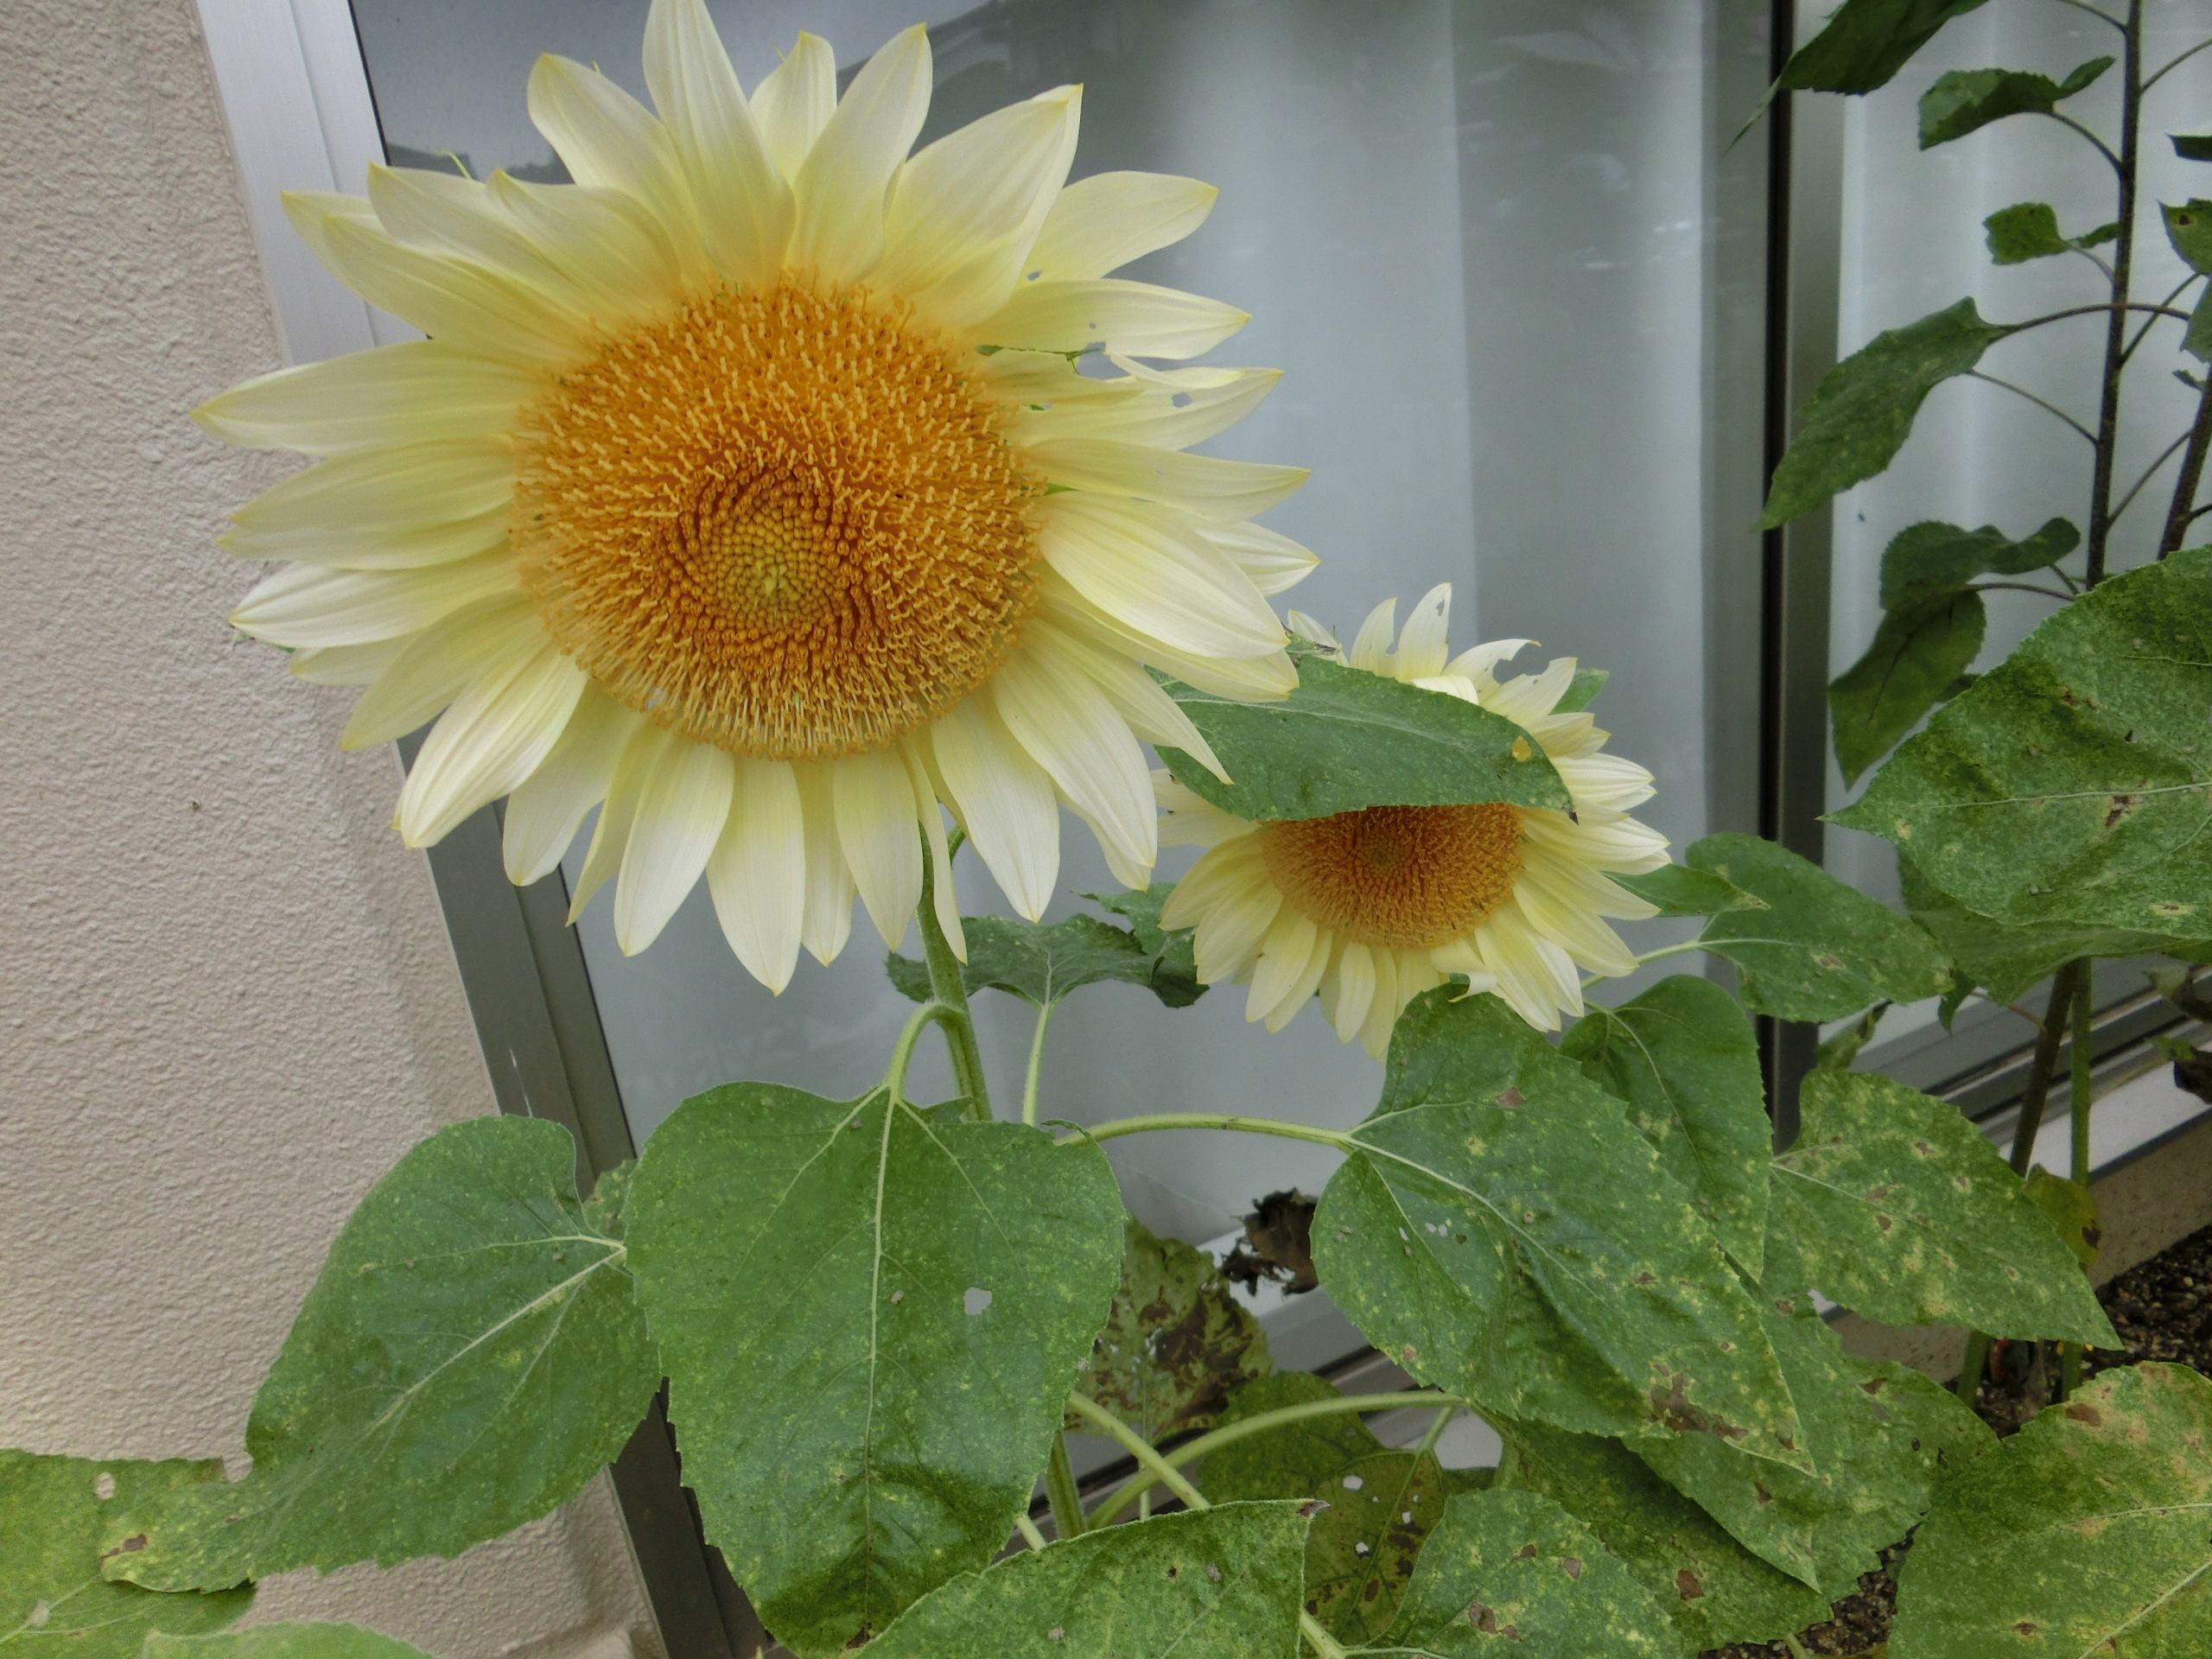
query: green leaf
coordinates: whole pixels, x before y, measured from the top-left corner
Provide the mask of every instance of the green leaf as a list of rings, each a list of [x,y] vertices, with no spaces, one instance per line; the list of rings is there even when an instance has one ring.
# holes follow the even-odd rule
[[[2044,1213],[2082,1267],[2086,1269],[2094,1266],[2100,1252],[2101,1230],[2097,1204],[2088,1185],[2053,1173],[2038,1165],[2032,1167],[2024,1186],[2029,1198]]]
[[[1864,93],[1880,88],[1951,19],[1979,8],[1984,0],[1846,0],[1830,16],[1819,35],[1793,54],[1777,83],[1778,88]]]
[[[1978,914],[2015,925],[2070,921],[2181,937],[2201,937],[2212,918],[2212,859],[2205,856],[2212,791],[2212,549],[2198,549],[2113,577],[2044,621],[2006,661],[1949,703],[1881,770],[1863,798],[1833,821],[1888,838],[1909,853],[1928,882]]]
[[[1750,1459],[1731,1444],[1711,1437],[1683,1437],[1668,1443],[1630,1442],[1630,1449],[1760,1558],[1833,1599],[1842,1598],[1880,1563],[1880,1551],[1908,1533],[1927,1510],[1936,1483],[1995,1442],[1991,1430],[1947,1389],[1898,1363],[1851,1358],[1807,1297],[1777,1301],[1765,1323],[1802,1421],[1816,1474]]]
[[[993,916],[962,918],[969,952],[962,978],[970,995],[987,988],[1008,992],[1041,1007],[1052,1005],[1081,986],[1109,981],[1149,986],[1155,967],[1154,959],[1139,945],[1132,932],[1090,916],[1075,915],[1049,925]],[[893,953],[885,964],[896,988],[913,1001],[926,1001],[931,994],[927,967]]]
[[[1300,686],[1283,702],[1235,702],[1167,679],[1162,684],[1207,739],[1233,783],[1224,784],[1187,753],[1162,747],[1159,755],[1178,781],[1220,809],[1253,821],[1313,818],[1383,804],[1430,805],[1503,801],[1527,807],[1572,810],[1572,798],[1541,747],[1511,721],[1455,696],[1338,664],[1316,652],[1299,660]]]
[[[1397,1611],[1425,1540],[1441,1516],[1454,1481],[1431,1454],[1390,1449],[1350,1411],[1291,1422],[1231,1443],[1209,1456],[1198,1480],[1214,1501],[1320,1498],[1307,1538],[1305,1579],[1306,1606],[1337,1639],[1356,1647],[1379,1640]],[[1288,1405],[1343,1397],[1332,1384],[1308,1373],[1280,1373],[1249,1386],[1231,1402],[1223,1421],[1230,1424]]]
[[[2212,271],[2212,201],[2194,198],[2183,206],[2160,204],[2168,238],[2177,254],[2194,270],[2202,275]]]
[[[2212,952],[2212,940],[2183,941],[2152,933],[2063,922],[2014,925],[1977,914],[1937,891],[1921,873],[1911,857],[1900,854],[1899,867],[1906,904],[1913,918],[1937,941],[1971,985],[1983,988],[1993,1001],[2014,1002],[2066,963],[2081,957],[2121,957],[2160,952]]]
[[[1983,574],[2019,575],[2051,566],[2072,552],[2082,540],[2077,528],[2063,518],[2053,518],[2028,537],[2015,541],[1991,524],[1970,531],[1948,523],[1928,521],[1912,524],[1893,538],[1885,550],[1881,569],[1880,604],[1891,610],[1956,592]]]
[[[1815,1069],[1844,1071],[1851,1070],[1858,1057],[1875,1034],[1882,1020],[1893,1004],[1885,1001],[1872,1006],[1847,1027],[1821,1041],[1816,1046]]]
[[[1739,1007],[1722,988],[1702,977],[1669,976],[1617,1010],[1594,1004],[1560,1043],[1560,1054],[1580,1064],[1585,1075],[1626,1103],[1630,1121],[1658,1152],[1662,1166],[1689,1192],[1692,1203],[1726,1249],[1756,1276],[1763,1259],[1772,1134],[1755,1037]]]
[[[2169,135],[2175,154],[2181,159],[2202,162],[2212,161],[2212,135]]]
[[[2212,362],[2212,286],[2209,286],[2204,296],[2201,296],[2190,317],[2183,339],[2183,349],[2202,362]]]
[[[648,1408],[661,1372],[625,1268],[625,1246],[595,1225],[575,1194],[574,1141],[558,1124],[498,1115],[451,1125],[416,1146],[363,1199],[340,1234],[253,1405],[245,1437],[252,1471],[238,1484],[188,1487],[131,1510],[117,1526],[146,1535],[145,1548],[111,1561],[109,1574],[160,1588],[212,1587],[296,1568],[454,1555],[557,1508],[618,1453]]]
[[[0,1449],[0,1646],[14,1645],[24,1655],[52,1651],[78,1659],[132,1659],[150,1631],[195,1632],[222,1627],[243,1615],[253,1599],[251,1586],[211,1593],[165,1593],[103,1580],[104,1541],[116,1516],[138,1508],[164,1493],[222,1481],[220,1460],[99,1461]],[[112,1548],[130,1548],[128,1539]]]
[[[1720,833],[1694,842],[1684,855],[1691,869],[1718,877],[1759,901],[1763,908],[1733,907],[1715,913],[1697,940],[1700,948],[1733,962],[1738,969],[1741,1000],[1748,1009],[1788,1020],[1821,1021],[1847,1017],[1878,999],[1907,1002],[1942,992],[1948,982],[1948,966],[1933,940],[1911,922],[1776,843],[1739,834]]]
[[[1902,445],[1926,396],[1938,383],[1973,370],[1987,347],[2012,330],[1983,320],[1971,297],[1898,329],[1885,332],[1829,372],[1802,413],[1802,429],[1777,467],[1767,505],[1757,528],[1773,529],[1824,505],[1834,494],[1885,470]]]
[[[1687,1652],[1663,1604],[1585,1527],[1554,1501],[1530,1491],[1501,1491],[1452,1497],[1421,1557],[1402,1611],[1383,1641],[1397,1650],[1465,1659],[1510,1653],[1529,1659],[1675,1659]]]
[[[149,1635],[143,1649],[143,1659],[429,1659],[423,1651],[403,1641],[353,1625],[336,1623],[298,1622],[276,1624],[215,1635],[183,1637]]]
[[[1671,864],[1642,874],[1612,874],[1610,879],[1656,906],[1660,917],[1715,916],[1733,909],[1766,909],[1764,902],[1721,878],[1702,870]]]
[[[2065,1403],[2054,1405],[1945,1484],[1900,1572],[1897,1613],[1890,1643],[1893,1659],[2063,1659],[2116,1651],[2124,1659],[2181,1659],[2212,1651],[2212,1465],[2204,1452],[2212,1433],[2212,1382],[2182,1365],[2148,1364],[2103,1372]]]
[[[1896,1325],[1957,1323],[2000,1337],[2055,1338],[2117,1348],[2119,1340],[2063,1243],[1993,1147],[1955,1107],[1877,1074],[1813,1071],[1801,1086],[1801,1135],[1789,1151],[1775,1157],[1766,1284],[1784,1295],[1810,1287],[1866,1317]]]
[[[627,1205],[632,1268],[668,1369],[687,1484],[696,1492],[707,1531],[780,1640],[802,1655],[824,1654],[885,1628],[903,1607],[957,1573],[981,1567],[1002,1547],[1045,1465],[1071,1383],[1105,1317],[1120,1274],[1123,1215],[1104,1155],[1088,1141],[1060,1146],[1035,1128],[928,1116],[875,1091],[856,1102],[836,1103],[782,1086],[746,1082],[694,1096],[654,1133]]]
[[[2116,60],[2108,55],[2082,63],[2060,83],[2035,73],[1995,69],[1948,72],[1940,77],[1921,99],[1919,144],[1923,150],[1964,137],[1996,120],[2020,113],[2051,114],[2058,103],[2092,85]]]
[[[1194,928],[1167,930],[1160,926],[1160,913],[1176,883],[1162,880],[1141,890],[1085,896],[1108,912],[1122,916],[1129,925],[1141,947],[1154,958],[1155,965],[1150,987],[1166,1007],[1182,1007],[1196,1001],[1208,988],[1197,979],[1193,944]]]
[[[1848,785],[1910,733],[1935,706],[1950,695],[1950,688],[1980,652],[1986,623],[1985,606],[1979,594],[1968,588],[1924,600],[1887,612],[1865,655],[1828,686],[1836,758]]]
[[[1994,263],[1999,265],[2015,264],[2074,251],[2075,245],[2060,234],[2054,207],[2044,202],[2024,202],[1996,211],[1984,219],[1987,245]]]
[[[1115,1413],[1151,1442],[1211,1427],[1235,1391],[1273,1368],[1258,1321],[1236,1299],[1209,1255],[1178,1240],[1160,1238],[1134,1217],[1128,1219],[1121,1277],[1106,1323],[1079,1370],[1076,1389]],[[1088,1421],[1070,1414],[1065,1426],[1084,1430]]]
[[[1351,1134],[1351,1151],[1325,1190],[1312,1230],[1322,1284],[1366,1337],[1411,1374],[1513,1415],[1605,1433],[1694,1432],[1727,1434],[1759,1456],[1799,1461],[1795,1418],[1752,1300],[1727,1266],[1714,1236],[1648,1141],[1630,1131],[1621,1106],[1492,997],[1454,1001],[1447,986],[1412,1002],[1393,1034],[1383,1103]]]
[[[1654,1593],[1694,1652],[1735,1642],[1764,1641],[1790,1634],[1827,1618],[1829,1599],[1779,1571],[1745,1549],[1706,1512],[1671,1487],[1618,1440],[1566,1433],[1532,1423],[1497,1422],[1510,1446],[1510,1468],[1500,1484],[1546,1496],[1573,1515]]]
[[[1586,709],[1602,690],[1610,677],[1610,671],[1603,669],[1580,668],[1574,674],[1568,688],[1554,708],[1554,715],[1578,712]]]
[[[984,1655],[998,1659],[1300,1659],[1299,1614],[1306,1521],[1294,1503],[1228,1503],[1099,1529],[1037,1551],[1017,1554],[981,1573],[957,1577],[913,1605],[868,1647],[872,1659],[941,1659]]]

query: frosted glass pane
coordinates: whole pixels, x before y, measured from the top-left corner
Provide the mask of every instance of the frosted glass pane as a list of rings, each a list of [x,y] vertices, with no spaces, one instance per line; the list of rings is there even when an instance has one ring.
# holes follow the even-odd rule
[[[1538,0],[1186,0],[1174,5],[1103,0],[984,7],[794,3],[711,5],[748,84],[800,23],[830,36],[848,67],[918,15],[932,22],[938,88],[931,134],[1065,80],[1086,86],[1078,175],[1128,167],[1196,175],[1222,187],[1215,215],[1198,234],[1127,273],[1230,300],[1255,318],[1215,359],[1284,368],[1280,391],[1210,452],[1313,467],[1313,480],[1266,521],[1320,552],[1324,566],[1287,600],[1349,631],[1377,600],[1455,584],[1454,639],[1523,634],[1614,672],[1599,711],[1618,749],[1654,767],[1663,791],[1645,816],[1680,842],[1746,822],[1757,696],[1756,516],[1764,232],[1762,145],[1723,153],[1763,84],[1764,6],[1653,0],[1583,14]],[[843,957],[772,998],[733,961],[701,892],[647,952],[620,957],[601,897],[581,924],[604,1027],[631,1120],[641,1140],[689,1093],[734,1077],[763,1077],[848,1095],[873,1085],[909,1006],[887,995],[865,917]],[[1308,1011],[1277,1037],[1244,1022],[1243,988],[1225,986],[1179,1014],[1118,985],[1082,993],[1056,1017],[1046,1071],[1047,1114],[1085,1122],[1147,1109],[1242,1109],[1341,1126],[1376,1100],[1381,1068]],[[523,115],[521,80],[539,48],[581,57],[636,88],[643,3],[359,0],[362,33],[388,140],[416,156],[460,151],[477,171],[550,159]],[[1158,1229],[1199,1242],[1222,1234],[1261,1192],[1325,1181],[1331,1155],[1298,1142],[1185,1135],[1119,1140],[1110,1147],[1131,1208]],[[986,993],[977,1014],[1002,1111],[1018,1090],[1032,1032],[1028,1007]],[[1057,918],[1112,885],[1086,831],[1070,819]],[[987,874],[962,858],[963,908],[1004,908]],[[950,1088],[933,1038],[913,1076],[920,1096]]]

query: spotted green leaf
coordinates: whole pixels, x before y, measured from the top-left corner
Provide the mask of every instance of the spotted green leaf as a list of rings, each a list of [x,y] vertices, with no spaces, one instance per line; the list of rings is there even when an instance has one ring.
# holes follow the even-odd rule
[[[1354,1647],[1379,1640],[1395,1617],[1424,1543],[1464,1477],[1442,1468],[1431,1453],[1389,1448],[1351,1412],[1295,1421],[1232,1442],[1208,1457],[1198,1479],[1213,1500],[1321,1499],[1308,1534],[1305,1583],[1306,1606],[1336,1638]],[[1249,1386],[1230,1402],[1224,1426],[1285,1406],[1343,1397],[1331,1383],[1309,1373],[1280,1373]]]
[[[1942,381],[1973,370],[1987,347],[2011,331],[1982,318],[1971,297],[1901,328],[1885,333],[1830,371],[1802,412],[1802,428],[1777,467],[1759,529],[1779,527],[1820,507],[1837,493],[1885,470],[1901,447],[1928,392]]]
[[[1389,1650],[1464,1659],[1512,1655],[1517,1659],[1676,1659],[1687,1651],[1663,1605],[1588,1529],[1555,1503],[1532,1491],[1503,1491],[1454,1497],[1425,1549],[1396,1622],[1383,1639]]]
[[[1658,1152],[1662,1165],[1684,1188],[1724,1248],[1756,1276],[1763,1259],[1771,1135],[1756,1040],[1740,1007],[1719,987],[1700,977],[1675,975],[1617,1009],[1594,1004],[1560,1045],[1560,1052],[1628,1106],[1630,1121]]]
[[[1448,804],[1492,801],[1562,810],[1572,810],[1572,798],[1540,745],[1510,720],[1461,699],[1334,663],[1317,652],[1300,658],[1300,686],[1280,702],[1238,702],[1166,680],[1166,688],[1210,742],[1231,781],[1226,785],[1179,749],[1160,748],[1160,756],[1177,780],[1224,811],[1254,821],[1312,818],[1382,804]]]
[[[2056,1175],[2037,1165],[2031,1168],[2024,1187],[2030,1198],[2051,1222],[2071,1253],[2085,1269],[2094,1266],[2099,1255],[2102,1232],[2096,1200],[2088,1185]]]
[[[275,1624],[214,1635],[189,1637],[149,1636],[142,1650],[143,1659],[429,1659],[421,1650],[403,1641],[353,1625],[333,1623],[299,1622]]]
[[[1993,1147],[1955,1107],[1884,1077],[1862,1073],[1814,1071],[1802,1082],[1799,1139],[1774,1160],[1766,1284],[1782,1296],[1811,1287],[1866,1317],[1895,1325],[1957,1323],[2000,1337],[2055,1338],[2117,1348],[2120,1343],[2066,1245]]]
[[[242,1482],[183,1487],[129,1509],[114,1527],[145,1536],[143,1548],[111,1560],[109,1575],[160,1588],[213,1587],[298,1567],[452,1555],[551,1511],[617,1454],[649,1407],[661,1370],[632,1292],[624,1246],[576,1197],[574,1141],[558,1124],[494,1116],[449,1126],[414,1147],[362,1200],[340,1234],[252,1407],[245,1440],[254,1466]]]
[[[1210,1255],[1178,1240],[1160,1238],[1134,1217],[1127,1220],[1121,1279],[1107,1319],[1078,1375],[1076,1389],[1109,1409],[1154,1441],[1211,1427],[1237,1389],[1271,1370],[1265,1337],[1256,1319],[1236,1299]],[[1083,1429],[1087,1421],[1071,1414],[1065,1427]]]
[[[830,1653],[886,1627],[904,1607],[957,1573],[986,1565],[1025,1510],[1080,1363],[1105,1319],[1121,1268],[1123,1217],[1110,1172],[1095,1144],[1058,1145],[1037,1128],[923,1114],[877,1092],[840,1103],[773,1084],[733,1084],[689,1100],[652,1136],[632,1185],[626,1225],[639,1292],[665,1359],[686,1483],[696,1495],[707,1531],[779,1638],[802,1656]]]
[[[1848,1594],[1862,1575],[1878,1567],[1880,1551],[1908,1533],[1927,1510],[1935,1484],[1994,1443],[1991,1430],[1950,1392],[1904,1365],[1851,1358],[1806,1296],[1774,1302],[1765,1319],[1817,1468],[1810,1473],[1745,1457],[1731,1442],[1712,1436],[1681,1436],[1665,1442],[1632,1441],[1629,1448],[1763,1560],[1834,1599]]]
[[[2193,199],[2182,206],[2161,204],[2161,212],[2170,243],[2177,255],[2194,270],[2200,274],[2212,272],[2212,200]]]
[[[1985,604],[1977,591],[1963,589],[1912,602],[1886,613],[1865,654],[1827,687],[1836,757],[1847,785],[1853,782],[1913,729],[1929,710],[1943,701],[1980,652],[1986,624]]]
[[[984,1571],[955,1578],[915,1604],[867,1647],[872,1659],[940,1659],[982,1655],[1001,1659],[1300,1659],[1299,1613],[1306,1522],[1298,1503],[1243,1503],[1158,1516],[1141,1523],[1104,1528],[1038,1551],[1019,1553]]]
[[[1949,966],[1934,941],[1913,923],[1784,848],[1753,836],[1726,832],[1707,836],[1686,849],[1690,871],[1716,879],[1713,894],[1731,893],[1698,938],[1700,946],[1737,964],[1742,1001],[1751,1011],[1789,1020],[1823,1020],[1848,1017],[1878,999],[1904,1002],[1940,993],[1949,982]],[[1647,878],[1624,878],[1622,884],[1636,890]]]
[[[221,1481],[220,1460],[111,1461],[107,1462],[0,1449],[0,1645],[11,1659],[131,1659],[150,1631],[197,1632],[226,1626],[243,1614],[252,1601],[252,1587],[224,1587],[213,1593],[165,1593],[102,1579],[105,1551],[130,1548],[130,1539],[106,1542],[113,1518],[165,1493]]]
[[[1844,0],[1813,39],[1795,51],[1777,80],[1777,87],[1866,94],[1882,86],[1951,19],[1977,9],[1985,0]]]
[[[1761,1457],[1801,1460],[1795,1416],[1753,1301],[1727,1265],[1716,1238],[1649,1143],[1630,1128],[1622,1106],[1492,997],[1453,998],[1448,986],[1416,999],[1395,1027],[1382,1105],[1351,1134],[1349,1154],[1325,1191],[1312,1230],[1322,1284],[1366,1336],[1412,1375],[1510,1414],[1599,1433],[1726,1432]]]
[[[2104,56],[2082,63],[2059,82],[2035,73],[1995,69],[1948,72],[1938,79],[1920,100],[1919,145],[1923,149],[1960,138],[1995,121],[2019,113],[2052,114],[2057,104],[2093,85],[2115,60],[2112,56]]]
[[[2212,549],[2198,549],[2113,577],[2044,621],[2006,661],[1953,700],[1880,771],[1863,798],[1834,821],[1895,842],[1932,887],[1980,915],[2009,924],[2079,923],[2184,938],[2202,938],[2212,922]]]
[[[1644,1584],[1670,1616],[1691,1651],[1699,1653],[1732,1642],[1771,1640],[1826,1618],[1830,1599],[1747,1551],[1705,1511],[1675,1491],[1618,1440],[1562,1432],[1535,1424],[1501,1421],[1497,1424],[1511,1445],[1510,1467],[1500,1485],[1535,1492],[1560,1504],[1580,1522]]]
[[[2063,1659],[2114,1653],[2118,1659],[2195,1659],[2212,1648],[2212,1382],[2182,1365],[2149,1364],[2105,1372],[1943,1484],[1902,1569],[1890,1653],[1897,1659]]]

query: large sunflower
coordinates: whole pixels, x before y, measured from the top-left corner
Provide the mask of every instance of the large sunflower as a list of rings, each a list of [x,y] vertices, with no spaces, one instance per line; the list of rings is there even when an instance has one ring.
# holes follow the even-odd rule
[[[1304,472],[1179,454],[1237,420],[1274,385],[1274,371],[1149,367],[1208,351],[1247,320],[1229,305],[1104,274],[1195,229],[1216,192],[1190,179],[1115,172],[1068,184],[1081,91],[1064,87],[992,114],[908,156],[929,105],[931,55],[920,26],[896,36],[838,94],[832,51],[810,35],[746,98],[700,0],[655,0],[643,54],[657,115],[583,66],[544,57],[529,83],[531,115],[578,182],[564,187],[374,168],[367,198],[289,197],[297,231],[338,276],[430,338],[271,374],[215,397],[198,415],[224,439],[323,458],[242,508],[225,544],[247,557],[295,559],[252,591],[233,620],[315,681],[367,685],[344,741],[374,745],[438,717],[404,787],[397,823],[410,845],[434,842],[484,804],[506,795],[505,862],[518,883],[550,873],[594,806],[601,809],[575,901],[615,878],[615,933],[626,952],[649,944],[703,872],[731,946],[752,973],[780,990],[802,944],[826,962],[844,944],[855,891],[887,941],[904,933],[933,848],[939,914],[959,938],[938,803],[949,804],[1018,911],[1035,918],[1056,882],[1061,803],[1092,826],[1118,879],[1141,886],[1156,856],[1154,805],[1139,739],[1208,751],[1141,663],[1233,697],[1281,696],[1295,682],[1268,596],[1300,578],[1313,556],[1248,520],[1296,488]],[[1078,373],[1092,351],[1118,373]]]
[[[1606,872],[1641,873],[1665,864],[1665,839],[1627,814],[1652,794],[1650,773],[1630,761],[1599,753],[1607,737],[1587,713],[1554,713],[1577,671],[1574,658],[1554,659],[1543,672],[1499,682],[1493,670],[1533,641],[1492,641],[1450,659],[1446,643],[1450,587],[1427,594],[1393,644],[1396,601],[1385,601],[1368,617],[1348,656],[1352,666],[1471,701],[1521,725],[1543,748],[1574,799],[1574,815],[1501,804],[1376,807],[1311,820],[1254,823],[1224,812],[1159,772],[1162,842],[1210,848],[1168,898],[1160,919],[1168,928],[1194,927],[1198,975],[1207,982],[1249,981],[1247,1016],[1279,1031],[1315,993],[1343,1042],[1356,1035],[1380,1058],[1397,1016],[1413,996],[1462,974],[1476,992],[1495,992],[1533,1027],[1558,1029],[1561,1013],[1581,1013],[1580,970],[1613,976],[1633,971],[1635,959],[1603,918],[1646,918],[1656,912],[1608,879]],[[1333,651],[1337,644],[1319,625],[1293,612],[1294,626]]]

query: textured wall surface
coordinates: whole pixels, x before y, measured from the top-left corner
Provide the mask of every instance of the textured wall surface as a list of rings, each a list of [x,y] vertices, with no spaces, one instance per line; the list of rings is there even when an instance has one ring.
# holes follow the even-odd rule
[[[222,450],[186,422],[194,402],[279,360],[276,337],[190,0],[0,0],[0,1445],[103,1457],[237,1455],[251,1396],[345,1214],[408,1146],[443,1123],[493,1106],[425,863],[386,830],[399,778],[390,752],[341,756],[334,742],[350,698],[292,682],[275,652],[235,640],[222,620],[254,575],[211,545],[226,511],[279,474],[283,461]],[[603,1655],[658,1646],[605,1480],[560,1516],[453,1562],[272,1580],[255,1616],[356,1618],[453,1659],[511,1650]]]

